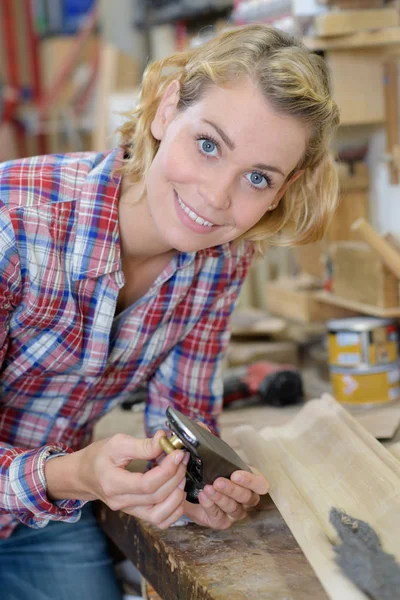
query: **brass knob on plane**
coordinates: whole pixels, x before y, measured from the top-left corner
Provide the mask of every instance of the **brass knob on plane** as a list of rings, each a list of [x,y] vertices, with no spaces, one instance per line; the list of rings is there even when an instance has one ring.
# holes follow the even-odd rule
[[[165,453],[169,454],[171,453],[176,449],[180,449],[184,447],[184,446],[180,439],[175,435],[174,435],[169,438],[165,437],[160,438],[160,445]]]

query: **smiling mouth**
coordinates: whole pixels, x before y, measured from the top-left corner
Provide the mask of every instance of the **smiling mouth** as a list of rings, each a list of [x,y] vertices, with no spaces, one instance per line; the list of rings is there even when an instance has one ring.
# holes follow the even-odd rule
[[[216,226],[216,225],[204,219],[198,215],[188,207],[183,202],[178,194],[177,195],[176,193],[179,204],[183,210],[189,217],[192,221],[205,227],[211,228]]]

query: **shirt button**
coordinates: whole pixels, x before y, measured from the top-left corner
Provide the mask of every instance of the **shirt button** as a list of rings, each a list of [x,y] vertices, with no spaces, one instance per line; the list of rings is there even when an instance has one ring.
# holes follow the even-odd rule
[[[63,417],[60,417],[56,419],[55,423],[56,427],[60,429],[64,429],[67,427],[68,423],[68,419]]]

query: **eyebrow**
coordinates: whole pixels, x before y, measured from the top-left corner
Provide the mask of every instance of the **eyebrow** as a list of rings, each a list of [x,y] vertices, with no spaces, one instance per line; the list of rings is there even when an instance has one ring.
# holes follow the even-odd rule
[[[201,119],[206,123],[213,127],[217,132],[220,136],[226,145],[231,151],[235,150],[236,146],[235,144],[219,126],[212,121],[205,119]],[[253,168],[275,172],[280,174],[285,177],[284,173],[277,167],[260,163],[253,165]]]

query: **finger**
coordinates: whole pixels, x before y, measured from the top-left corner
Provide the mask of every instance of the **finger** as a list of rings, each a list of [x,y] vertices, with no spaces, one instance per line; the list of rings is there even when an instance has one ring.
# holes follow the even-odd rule
[[[205,492],[220,509],[232,520],[238,520],[244,518],[246,515],[246,510],[243,504],[237,502],[230,497],[215,491],[214,486],[206,486],[204,489]]]
[[[214,481],[213,486],[215,490],[228,496],[232,498],[237,502],[241,504],[248,504],[252,501],[254,494],[251,490],[234,483],[228,479],[220,477]]]
[[[204,515],[206,524],[215,529],[226,529],[230,527],[232,523],[227,514],[222,511],[217,504],[214,503],[204,492],[205,491],[200,491],[198,495],[199,504],[200,503],[204,510]]]
[[[137,459],[150,460],[154,459],[161,455],[163,451],[160,445],[159,441],[161,437],[165,436],[165,432],[160,430],[151,438],[146,438],[142,439],[124,434],[117,434],[111,437],[108,442],[109,446],[111,449],[111,458],[116,466],[117,465],[125,464],[129,461]]]
[[[157,526],[172,517],[178,508],[182,506],[182,513],[183,511],[183,504],[186,498],[185,491],[177,489],[163,502],[154,506],[148,507],[144,506],[134,507],[132,513],[140,518],[150,522]],[[129,514],[129,508],[126,512]]]
[[[161,529],[166,529],[169,527],[181,518],[184,513],[184,508],[185,502],[183,502],[169,518],[161,522],[158,526]]]
[[[269,489],[269,484],[266,478],[260,473],[252,473],[244,471],[235,471],[230,478],[234,483],[238,484],[243,487],[247,488],[256,493],[260,495],[263,495],[267,493]]]
[[[167,494],[179,485],[186,472],[186,465],[189,455],[181,450],[176,450],[165,458],[162,464],[156,466],[144,474],[140,473],[132,473],[124,469],[115,469],[110,476],[110,486],[114,493],[120,495],[128,494],[137,495],[150,495],[155,493],[167,484]]]
[[[213,483],[213,487],[220,492],[231,497],[239,503],[243,505],[248,508],[256,506],[260,500],[260,495],[248,489],[238,485],[224,478],[219,478]]]
[[[250,501],[244,504],[245,508],[250,508],[254,507],[258,505],[260,501],[260,497],[258,494],[252,493],[252,497]]]
[[[207,496],[213,502],[226,514],[230,515],[238,511],[238,503],[233,499],[227,496],[216,491],[212,485],[206,485],[203,491]]]
[[[200,426],[205,429],[211,433],[212,433],[210,428],[204,423],[199,421],[195,422]]]
[[[153,494],[123,494],[111,497],[107,502],[108,506],[113,510],[124,510],[127,508],[131,508],[135,506],[146,506],[150,507],[160,503],[167,499],[172,493],[176,489],[184,490],[186,483],[186,477],[185,475],[177,485],[174,478]]]

